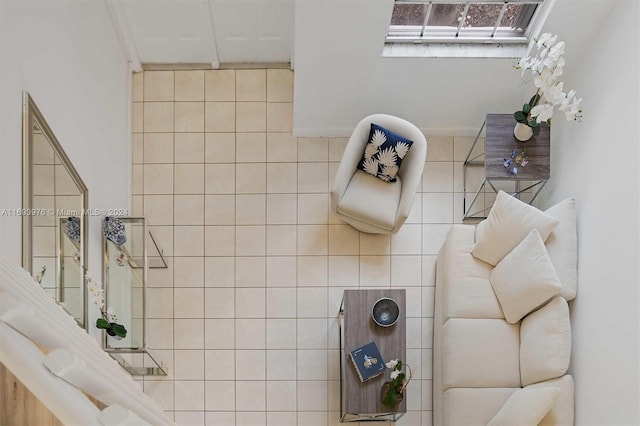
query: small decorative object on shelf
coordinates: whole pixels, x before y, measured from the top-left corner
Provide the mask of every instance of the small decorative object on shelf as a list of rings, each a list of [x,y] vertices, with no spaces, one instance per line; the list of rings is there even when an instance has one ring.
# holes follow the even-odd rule
[[[104,311],[104,290],[101,283],[95,282],[93,281],[92,277],[87,274],[85,277],[88,293],[92,299],[94,304],[98,307],[103,317],[96,320],[96,327],[99,329],[104,329],[108,335],[113,337],[118,340],[126,337],[127,331],[123,325],[117,323],[117,318],[111,307]]]
[[[510,174],[514,175],[518,175],[518,166],[525,167],[528,163],[527,154],[525,150],[518,154],[517,150],[512,150],[510,158],[503,158],[503,164],[504,166]]]
[[[114,256],[115,261],[118,266],[123,267],[125,266],[127,261],[127,257],[125,253],[121,250],[118,250]]]
[[[407,368],[410,376],[406,379],[406,374],[402,372],[403,362],[397,359],[396,360],[392,360],[386,363],[386,367],[391,370],[390,377],[391,381],[385,382],[382,388],[382,401],[385,406],[393,409],[404,399],[404,392],[408,384],[411,380],[413,372],[410,366],[404,364]]]
[[[42,280],[43,279],[47,269],[45,264],[44,266],[43,264],[41,271],[33,277],[38,284],[41,284]]]
[[[576,93],[573,89],[566,94],[563,90],[563,82],[557,80],[562,75],[565,62],[563,55],[565,47],[565,42],[557,42],[557,35],[546,33],[535,39],[535,45],[539,53],[532,57],[526,56],[521,59],[515,69],[522,69],[522,78],[528,70],[532,76],[536,88],[536,92],[527,103],[523,105],[522,109],[513,113],[517,123],[514,129],[514,136],[521,141],[529,140],[532,136],[538,136],[540,132],[540,124],[546,122],[550,125],[554,109],[557,105],[559,110],[563,112],[567,121],[582,121],[582,110],[580,106],[582,99],[576,97]]]
[[[398,321],[400,314],[400,310],[396,301],[387,297],[383,297],[376,301],[372,308],[372,319],[378,326],[385,327],[391,327]]]
[[[80,241],[80,219],[77,217],[68,217],[66,222],[64,231],[66,236],[72,241],[79,243]]]
[[[383,373],[385,369],[385,364],[383,359],[375,342],[371,342],[350,352],[350,357],[355,367],[357,373],[361,381],[363,382],[373,378]]]
[[[103,224],[103,229],[104,237],[118,246],[123,245],[126,241],[125,228],[123,223],[118,218],[111,216],[105,216]]]

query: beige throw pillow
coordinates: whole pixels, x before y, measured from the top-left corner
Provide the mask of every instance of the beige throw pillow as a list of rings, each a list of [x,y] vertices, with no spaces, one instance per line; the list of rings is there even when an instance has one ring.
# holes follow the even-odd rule
[[[537,229],[544,242],[560,221],[530,205],[523,202],[509,195],[503,191],[499,191],[495,202],[486,220],[479,224],[476,231],[476,243],[472,252],[473,256],[494,266],[522,241],[525,236],[533,229]]]
[[[531,311],[540,306],[554,296],[558,294],[562,287],[548,255],[542,239],[538,231],[534,229],[506,256],[497,264],[490,274],[490,281],[502,308],[506,321],[512,324],[517,322]]]

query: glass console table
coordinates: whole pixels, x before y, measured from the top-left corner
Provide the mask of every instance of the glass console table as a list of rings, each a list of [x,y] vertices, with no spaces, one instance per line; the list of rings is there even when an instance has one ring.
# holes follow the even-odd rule
[[[516,122],[512,114],[487,114],[486,119],[476,137],[463,164],[463,220],[470,219],[484,219],[491,205],[474,208],[478,203],[481,192],[488,186],[493,192],[498,192],[498,185],[507,182],[515,184],[515,190],[510,194],[518,198],[527,191],[532,191],[531,197],[527,202],[532,203],[545,185],[550,176],[550,129],[546,124],[542,124],[540,135],[525,142],[519,142],[512,133]],[[468,190],[467,186],[468,168],[479,167],[484,168],[484,179],[475,192],[471,201],[467,203],[467,196],[473,193]],[[518,167],[518,174],[512,174],[504,165],[504,159],[510,159],[511,153],[515,150],[518,155],[525,151],[528,162],[525,167]],[[486,131],[484,150],[475,156],[472,154],[485,127]]]
[[[118,323],[124,325],[127,330],[126,338],[119,340],[104,333],[104,348],[123,368],[133,375],[166,375],[168,370],[156,360],[145,346],[145,289],[147,277],[147,270],[151,262],[166,267],[166,263],[153,235],[149,233],[145,219],[141,217],[117,217],[124,226],[126,241],[119,245],[103,237],[104,243],[104,272],[105,306],[111,307],[118,318]]]
[[[406,396],[394,411],[382,404],[382,385],[390,379],[388,370],[383,374],[364,382],[360,381],[349,354],[353,350],[370,342],[375,342],[385,362],[395,359],[406,361],[406,293],[404,289],[375,289],[371,290],[345,290],[339,314],[340,334],[340,422],[385,421],[396,421],[406,413]],[[389,297],[396,301],[400,309],[400,315],[396,324],[390,327],[381,327],[372,322],[371,311],[374,303],[382,297]]]

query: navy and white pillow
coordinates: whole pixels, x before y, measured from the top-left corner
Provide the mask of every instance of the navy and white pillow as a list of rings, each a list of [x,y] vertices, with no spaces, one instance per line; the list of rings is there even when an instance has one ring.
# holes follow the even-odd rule
[[[413,142],[408,139],[378,125],[372,123],[368,141],[362,158],[357,167],[358,168],[386,182],[395,182],[397,174],[401,164]]]

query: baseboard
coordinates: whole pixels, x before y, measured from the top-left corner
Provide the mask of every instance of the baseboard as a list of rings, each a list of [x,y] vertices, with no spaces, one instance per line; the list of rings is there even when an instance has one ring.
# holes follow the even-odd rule
[[[432,137],[475,137],[480,129],[477,127],[453,127],[449,128],[445,127],[431,127],[429,128],[420,128],[427,138]],[[293,136],[300,137],[349,137],[354,129],[352,128],[343,127],[341,128],[294,128],[292,132]]]

